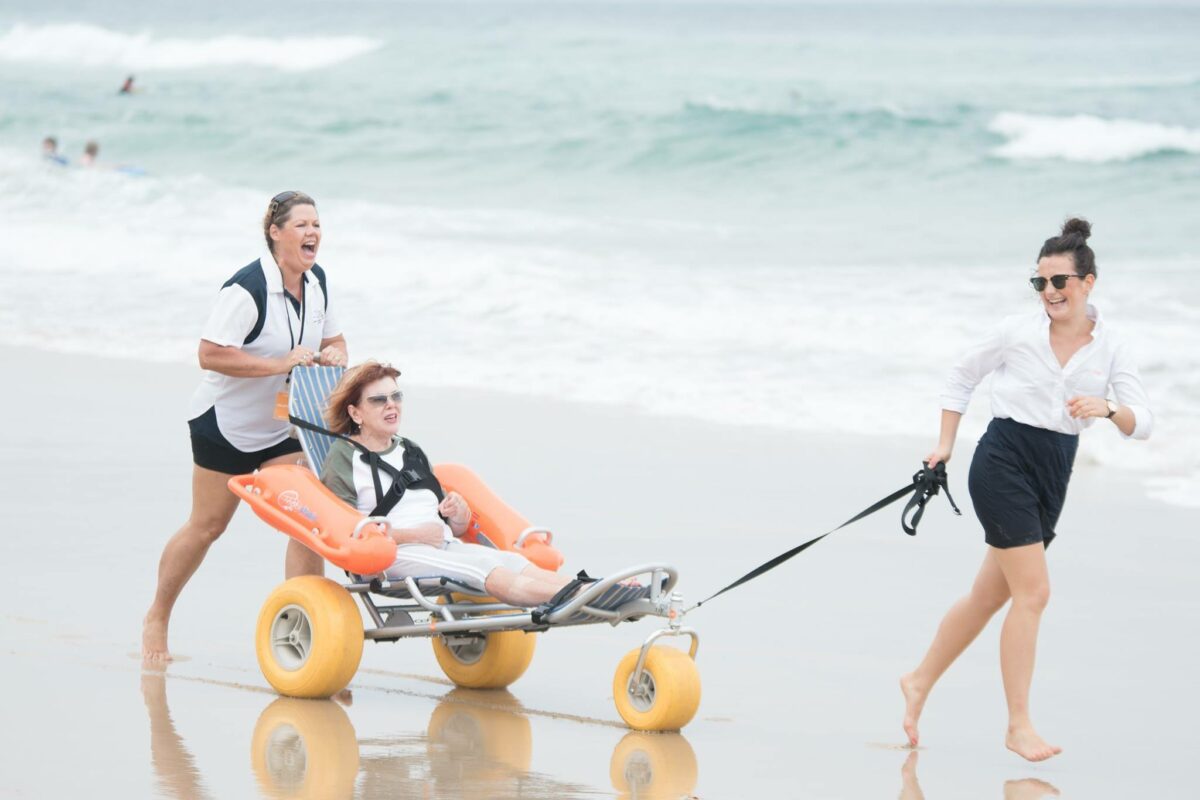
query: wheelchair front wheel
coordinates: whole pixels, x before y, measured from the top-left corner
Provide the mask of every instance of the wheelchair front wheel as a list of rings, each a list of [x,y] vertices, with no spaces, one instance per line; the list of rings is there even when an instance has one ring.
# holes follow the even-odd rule
[[[634,685],[633,676],[641,649],[636,648],[625,655],[617,667],[613,683],[614,703],[622,719],[633,729],[647,731],[677,731],[691,721],[699,706],[701,691],[699,674],[694,661],[687,653],[667,646],[652,646],[648,650],[639,681]]]
[[[310,575],[289,579],[275,589],[261,608],[256,629],[256,654],[263,676],[281,695],[302,698],[327,698],[344,688],[355,674],[361,658],[364,638],[361,617],[352,597],[343,587],[328,579]]]

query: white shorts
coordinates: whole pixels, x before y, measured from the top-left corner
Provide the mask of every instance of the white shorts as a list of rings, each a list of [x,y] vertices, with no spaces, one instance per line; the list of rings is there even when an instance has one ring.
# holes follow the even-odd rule
[[[490,547],[453,540],[440,547],[424,544],[404,544],[397,547],[395,563],[385,571],[389,580],[401,580],[408,577],[418,578],[439,578],[444,577],[482,592],[487,577],[495,568],[504,567],[518,574],[531,564],[524,556],[514,552],[495,549]]]

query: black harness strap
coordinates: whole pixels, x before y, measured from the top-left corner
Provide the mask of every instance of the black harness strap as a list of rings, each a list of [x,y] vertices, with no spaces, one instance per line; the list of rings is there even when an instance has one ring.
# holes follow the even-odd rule
[[[797,546],[762,564],[712,595],[695,604],[695,608],[779,566],[831,534],[857,521],[878,511],[911,493],[911,497],[901,513],[901,524],[907,534],[914,535],[929,499],[943,489],[955,513],[961,515],[949,492],[945,464],[939,463],[933,468],[924,465],[920,471],[914,474],[911,483],[881,499],[835,528]],[[915,508],[910,525],[907,515]]]
[[[412,441],[405,439],[404,468],[399,469],[386,461],[378,454],[348,436],[321,427],[293,415],[289,415],[289,421],[298,427],[345,441],[360,451],[362,461],[370,466],[378,503],[368,516],[386,516],[395,506],[409,488],[426,488],[434,493],[439,502],[444,499],[444,493],[423,451]],[[392,477],[392,483],[386,493],[382,487],[381,471]]]
[[[404,440],[405,446],[403,469],[398,469],[374,452],[362,455],[361,459],[371,467],[376,491],[377,504],[369,516],[386,516],[400,500],[409,488],[425,488],[431,490],[440,501],[445,498],[440,484],[434,475],[423,452],[412,441]],[[382,483],[379,474],[381,470],[392,476],[393,482],[385,494],[382,489]]]

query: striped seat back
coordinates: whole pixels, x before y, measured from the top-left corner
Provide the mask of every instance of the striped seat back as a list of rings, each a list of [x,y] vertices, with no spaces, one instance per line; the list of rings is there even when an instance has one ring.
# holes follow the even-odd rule
[[[326,427],[324,413],[328,397],[345,372],[345,368],[328,366],[310,366],[293,369],[289,395],[289,414],[315,425]],[[334,439],[329,436],[297,427],[297,432],[311,469],[319,475]]]

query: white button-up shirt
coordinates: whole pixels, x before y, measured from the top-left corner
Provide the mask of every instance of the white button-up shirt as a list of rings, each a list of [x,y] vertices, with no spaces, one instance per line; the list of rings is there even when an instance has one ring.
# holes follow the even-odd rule
[[[1153,416],[1132,355],[1105,324],[1095,306],[1087,305],[1087,317],[1095,322],[1091,341],[1076,352],[1065,366],[1061,366],[1050,345],[1048,316],[1041,308],[1034,314],[1008,317],[990,336],[967,351],[952,369],[941,399],[943,409],[964,413],[967,408],[974,389],[985,376],[992,372],[991,405],[993,416],[1067,434],[1078,434],[1097,418],[1072,418],[1066,407],[1067,400],[1076,396],[1110,397],[1110,389],[1118,404],[1129,408],[1135,416],[1135,426],[1130,438],[1147,439],[1153,426]]]

